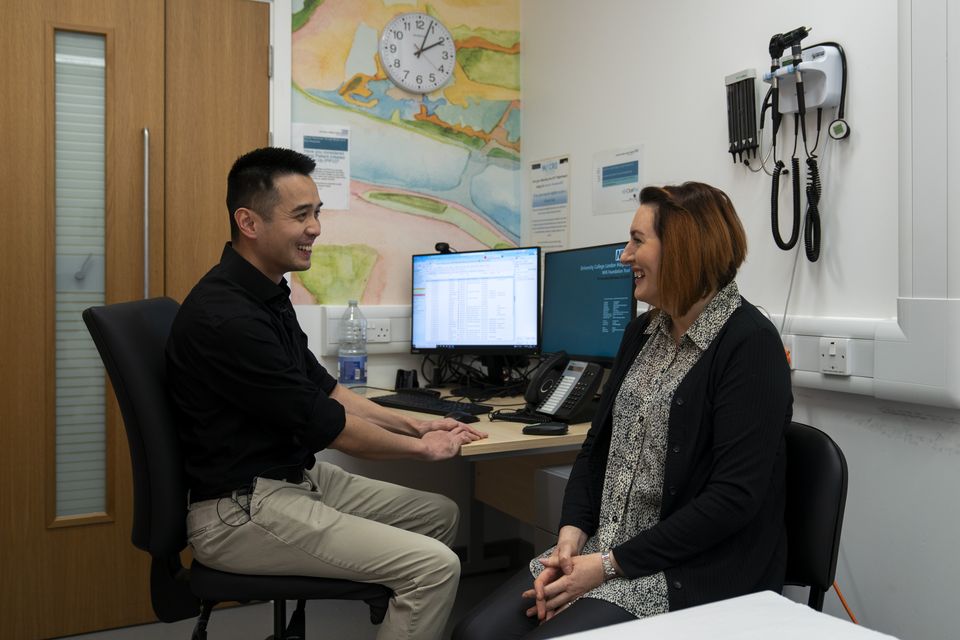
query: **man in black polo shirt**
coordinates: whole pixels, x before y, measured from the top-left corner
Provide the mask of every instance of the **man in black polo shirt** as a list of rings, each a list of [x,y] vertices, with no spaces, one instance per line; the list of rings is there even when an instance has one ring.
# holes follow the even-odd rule
[[[311,175],[313,160],[288,149],[263,148],[239,157],[229,174],[227,196],[232,242],[225,246],[220,263],[208,272],[187,296],[175,321],[166,350],[171,396],[184,415],[180,430],[191,502],[187,519],[188,537],[196,558],[212,568],[241,573],[314,575],[383,584],[395,592],[378,638],[439,638],[456,593],[460,563],[449,547],[455,536],[459,510],[449,498],[352,475],[329,463],[315,461],[314,453],[327,447],[367,459],[405,458],[439,460],[456,456],[461,445],[485,436],[469,426],[449,419],[418,421],[390,411],[337,384],[307,348],[307,340],[295,317],[284,273],[309,269],[312,245],[320,233],[320,199]]]

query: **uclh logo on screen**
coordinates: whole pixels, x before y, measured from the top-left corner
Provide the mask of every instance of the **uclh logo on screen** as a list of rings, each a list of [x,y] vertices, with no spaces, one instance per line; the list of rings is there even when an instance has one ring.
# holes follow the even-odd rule
[[[621,256],[624,249],[620,248],[615,250],[615,261],[619,262]]]

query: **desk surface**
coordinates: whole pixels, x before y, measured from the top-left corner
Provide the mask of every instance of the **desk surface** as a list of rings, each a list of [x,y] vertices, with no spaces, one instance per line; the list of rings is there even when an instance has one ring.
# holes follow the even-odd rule
[[[559,436],[538,436],[524,435],[521,430],[525,425],[521,423],[501,421],[490,422],[488,414],[479,415],[479,421],[471,425],[487,433],[489,437],[462,446],[460,456],[467,458],[495,454],[535,452],[542,450],[565,449],[576,449],[580,447],[590,427],[589,422],[570,425],[567,434]],[[501,407],[516,407],[524,402],[521,396],[513,398],[496,398],[482,403]],[[428,420],[438,418],[435,415],[397,410]]]
[[[534,436],[522,434],[522,429],[525,425],[521,423],[499,421],[491,422],[483,415],[480,421],[471,425],[487,433],[489,437],[462,446],[460,455],[467,458],[477,456],[504,453],[534,452],[560,448],[575,449],[580,447],[589,429],[589,423],[570,425],[567,434],[558,436]]]
[[[825,638],[833,640],[896,640],[892,637],[826,614],[817,612],[805,605],[799,604],[771,591],[766,591],[710,604],[566,636],[569,640],[611,640],[625,638],[655,638],[662,640],[767,640],[774,637],[780,640],[807,640]]]

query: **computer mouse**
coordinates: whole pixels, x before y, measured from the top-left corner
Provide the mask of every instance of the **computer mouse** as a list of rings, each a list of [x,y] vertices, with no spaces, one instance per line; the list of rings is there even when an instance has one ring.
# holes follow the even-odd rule
[[[522,432],[527,435],[565,435],[568,431],[568,425],[560,422],[543,422],[545,423],[530,424],[523,427]]]
[[[444,415],[445,418],[451,418],[463,423],[473,423],[479,420],[478,416],[459,410],[453,410]]]

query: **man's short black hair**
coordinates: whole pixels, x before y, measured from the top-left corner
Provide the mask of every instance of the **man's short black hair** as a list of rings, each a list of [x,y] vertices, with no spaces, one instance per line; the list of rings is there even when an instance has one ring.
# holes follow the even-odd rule
[[[305,155],[290,149],[271,147],[263,147],[247,153],[237,159],[229,172],[226,199],[230,222],[231,238],[236,240],[239,233],[234,214],[238,208],[247,208],[257,212],[263,218],[269,220],[278,198],[274,185],[274,179],[279,175],[298,174],[309,176],[316,166],[314,160]]]

